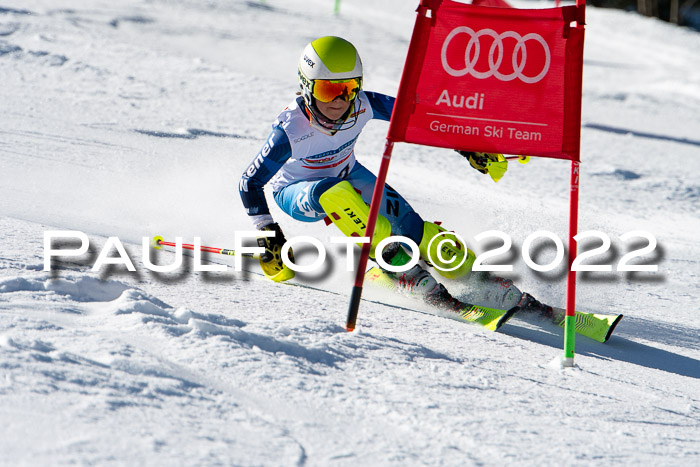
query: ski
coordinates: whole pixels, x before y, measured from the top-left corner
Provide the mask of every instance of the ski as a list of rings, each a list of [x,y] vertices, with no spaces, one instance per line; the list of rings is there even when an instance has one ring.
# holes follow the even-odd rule
[[[607,342],[623,315],[614,315],[576,311],[575,326],[576,333],[602,343]],[[465,304],[465,308],[459,313],[461,320],[476,323],[494,331],[500,327],[518,311],[516,307],[508,311]],[[373,285],[390,290],[396,290],[393,280],[380,269],[375,266],[368,270],[364,279]],[[566,313],[563,309],[552,307],[552,314],[538,316],[553,322],[556,326],[564,327]],[[530,314],[521,314],[524,318]]]
[[[485,307],[464,303],[464,307],[458,310],[446,312],[444,310],[440,315],[454,319],[480,325],[489,330],[496,331],[512,317],[517,311],[516,307],[510,310],[505,310]],[[374,266],[365,273],[365,280],[372,285],[389,290],[396,290],[393,280],[379,268]]]
[[[585,336],[602,343],[607,341],[624,315],[620,314],[604,314],[575,311],[575,333]],[[564,327],[566,311],[564,309],[552,307],[552,312],[551,321],[560,327]]]

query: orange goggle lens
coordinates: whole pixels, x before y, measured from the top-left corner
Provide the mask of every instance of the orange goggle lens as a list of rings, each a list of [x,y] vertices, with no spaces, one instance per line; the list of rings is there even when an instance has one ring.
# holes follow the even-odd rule
[[[360,79],[354,78],[355,79],[339,80],[314,80],[312,93],[315,98],[325,103],[328,103],[339,97],[346,101],[351,101],[355,99],[361,88],[361,84]]]

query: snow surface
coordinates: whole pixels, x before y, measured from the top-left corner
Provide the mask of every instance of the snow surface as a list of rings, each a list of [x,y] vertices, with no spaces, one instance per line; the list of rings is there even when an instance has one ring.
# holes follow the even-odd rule
[[[634,14],[589,7],[584,74],[580,231],[595,229],[609,234],[614,247],[597,261],[615,265],[625,253],[645,243],[618,239],[625,231],[646,230],[658,238],[658,247],[643,260],[660,266],[658,273],[587,273],[578,275],[578,309],[626,314],[608,344],[577,338],[576,368],[562,370],[549,362],[562,355],[562,329],[516,318],[497,333],[451,320],[367,301],[363,302],[356,333],[343,330],[351,281],[340,246],[330,244],[335,228],[295,223],[270,204],[288,236],[311,235],[324,241],[332,258],[322,273],[299,275],[300,287],[272,284],[251,271],[196,272],[190,258],[177,272],[156,274],[143,268],[141,237],[202,237],[203,244],[232,247],[234,231],[251,229],[237,194],[237,180],[265,140],[272,119],[296,92],[296,60],[305,43],[326,33],[344,36],[357,45],[366,65],[366,88],[395,95],[413,23],[416,1],[342,1],[342,15],[334,17],[331,1],[145,0],[0,0],[0,465],[601,465],[700,465],[700,215],[700,34]],[[500,259],[514,262],[516,283],[549,304],[564,305],[565,272],[535,273],[518,258],[523,240],[542,228],[567,238],[569,163],[539,158],[524,166],[515,163],[497,185],[472,170],[452,151],[397,144],[388,180],[429,220],[438,219],[468,238],[493,228],[510,234],[514,241],[513,254]],[[43,272],[45,230],[78,230],[90,235],[88,254],[55,262],[53,272]],[[377,169],[388,124],[373,121],[357,144],[357,157],[371,169]],[[90,270],[108,236],[119,236],[139,271],[132,273],[119,265]],[[544,264],[555,253],[542,245],[535,256]],[[169,265],[174,255],[160,251],[157,261]],[[316,253],[297,251],[301,262],[314,260]],[[367,289],[367,298],[394,300]],[[550,3],[529,2],[518,6],[549,7]]]

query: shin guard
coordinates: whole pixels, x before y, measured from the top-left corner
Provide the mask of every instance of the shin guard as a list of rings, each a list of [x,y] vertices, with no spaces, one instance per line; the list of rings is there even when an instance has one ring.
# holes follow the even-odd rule
[[[347,237],[364,237],[369,216],[369,207],[349,182],[343,181],[333,186],[320,196],[319,201],[329,218]],[[380,214],[377,218],[374,234],[372,241],[370,256],[374,258],[376,245],[382,240],[391,235],[391,227],[389,221]]]

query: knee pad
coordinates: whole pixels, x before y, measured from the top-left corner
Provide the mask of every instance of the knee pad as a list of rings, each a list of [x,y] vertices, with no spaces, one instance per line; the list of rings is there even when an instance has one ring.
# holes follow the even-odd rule
[[[351,237],[364,237],[369,216],[369,206],[365,203],[360,195],[348,181],[341,181],[324,192],[319,198],[319,202],[331,221],[339,228],[344,235]],[[375,258],[375,248],[378,243],[391,235],[391,227],[389,222],[383,215],[378,215],[373,236],[370,255]]]
[[[434,266],[437,272],[444,277],[450,279],[456,279],[466,275],[470,272],[475,260],[475,254],[459,241],[456,236],[448,232],[443,228],[436,224],[431,222],[424,222],[423,235],[419,248],[422,259],[428,264]]]

